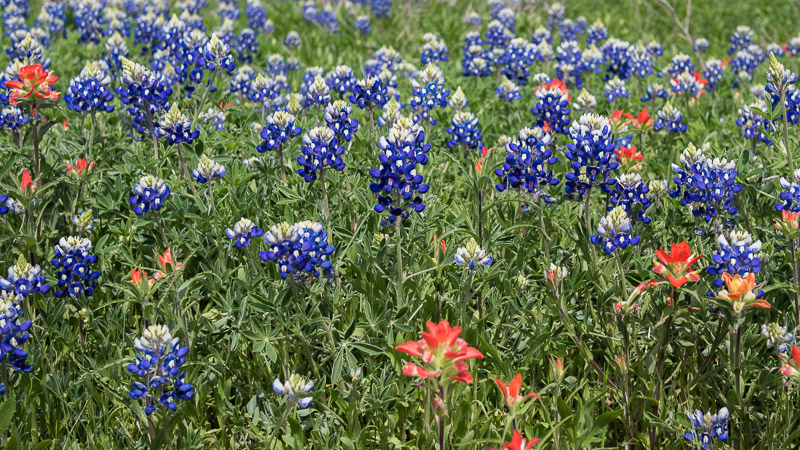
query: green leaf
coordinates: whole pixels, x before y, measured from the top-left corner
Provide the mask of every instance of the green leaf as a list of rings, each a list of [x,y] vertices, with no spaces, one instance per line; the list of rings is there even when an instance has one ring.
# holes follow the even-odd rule
[[[14,415],[16,407],[16,399],[12,394],[0,407],[0,430],[4,431],[8,430]]]

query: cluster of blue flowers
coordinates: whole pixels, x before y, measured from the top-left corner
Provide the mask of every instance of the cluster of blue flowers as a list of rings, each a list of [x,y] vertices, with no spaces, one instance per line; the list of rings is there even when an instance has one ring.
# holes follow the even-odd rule
[[[702,449],[707,449],[713,445],[712,440],[715,439],[721,442],[727,441],[728,437],[728,428],[727,421],[729,417],[728,409],[723,407],[717,414],[712,415],[709,413],[703,414],[703,412],[698,410],[693,414],[688,412],[686,413],[687,419],[691,422],[692,430],[684,434],[684,438],[688,441],[693,441],[697,440]]]
[[[290,274],[296,279],[307,281],[320,276],[329,277],[333,276],[333,265],[329,258],[334,250],[333,246],[328,245],[327,240],[328,234],[320,223],[308,221],[304,221],[293,224],[283,222],[270,228],[263,237],[269,249],[258,254],[263,261],[277,264],[281,278],[286,279]]]
[[[16,372],[30,373],[34,366],[27,364],[28,353],[23,347],[29,337],[28,331],[33,323],[29,320],[23,321],[24,313],[22,306],[23,297],[12,290],[1,289],[0,294],[0,363],[7,364]],[[6,387],[4,383],[0,383],[0,394],[6,393]]]
[[[602,217],[600,222],[597,227],[597,234],[590,235],[590,240],[593,245],[602,245],[606,254],[610,254],[615,252],[619,249],[624,249],[630,246],[638,245],[641,241],[641,237],[632,235],[632,223],[624,206],[620,205],[612,208],[606,216]]]
[[[690,143],[680,156],[681,166],[673,163],[672,168],[677,175],[674,179],[676,189],[669,189],[669,195],[674,198],[680,198],[682,206],[691,205],[693,215],[697,217],[703,217],[706,222],[712,222],[722,211],[732,215],[737,213],[737,208],[733,205],[734,195],[742,189],[742,185],[736,183],[737,172],[734,161],[728,161],[724,158],[707,158],[702,151]]]
[[[405,219],[410,216],[411,211],[422,212],[425,207],[420,196],[429,190],[429,185],[423,183],[423,176],[417,173],[417,165],[426,165],[428,161],[427,153],[430,149],[430,144],[425,144],[425,132],[423,128],[409,119],[401,117],[394,123],[387,136],[383,136],[379,139],[378,144],[382,152],[379,156],[380,168],[370,170],[370,176],[376,180],[370,183],[370,190],[377,195],[378,202],[373,209],[378,213],[388,212],[388,219],[382,219],[380,223],[384,226],[395,222],[398,218]]]
[[[553,133],[566,134],[570,123],[569,115],[571,111],[569,107],[569,97],[566,89],[561,86],[557,85],[548,84],[537,89],[535,93],[537,100],[536,105],[530,110],[537,118],[536,125],[540,127],[546,127]]]
[[[657,112],[653,127],[654,131],[658,131],[665,130],[669,133],[675,134],[678,133],[685,133],[688,127],[687,124],[681,123],[683,118],[681,113],[678,109],[673,107],[671,103],[668,100],[663,107]]]
[[[131,115],[134,128],[141,134],[156,133],[156,118],[166,109],[172,90],[164,76],[159,73],[153,72],[141,65],[133,62],[125,58],[121,58],[123,67],[121,85],[117,91],[123,104],[128,105],[128,111]]]
[[[46,294],[50,289],[50,285],[46,284],[46,278],[43,274],[39,265],[32,265],[26,261],[24,257],[20,254],[16,264],[8,268],[6,278],[0,277],[0,290],[12,292],[15,294],[24,298],[37,293]]]
[[[775,203],[775,207],[777,211],[781,211],[800,212],[800,169],[794,170],[792,182],[783,177],[780,178],[779,183],[783,190],[780,194],[780,198],[781,202]]]
[[[254,224],[250,219],[242,218],[234,225],[234,229],[226,228],[225,234],[228,239],[235,240],[235,247],[238,249],[249,247],[250,239],[261,237],[264,233],[264,229],[256,226]]]
[[[579,120],[572,123],[569,133],[574,142],[567,145],[565,155],[570,161],[571,172],[566,174],[565,188],[567,196],[580,200],[591,188],[600,187],[605,191],[616,182],[613,176],[619,165],[614,152],[615,148],[611,124],[607,118],[596,114],[588,113],[581,116]]]
[[[297,157],[297,162],[302,167],[298,170],[298,174],[303,177],[306,182],[312,182],[317,180],[317,172],[325,169],[325,166],[331,166],[335,171],[340,171],[344,169],[345,165],[341,157],[344,152],[344,146],[339,145],[339,141],[335,132],[330,128],[326,126],[322,126],[313,128],[302,137],[304,146],[301,146],[301,151],[303,156]]]
[[[191,122],[188,117],[181,112],[177,104],[172,104],[161,119],[158,122],[158,127],[154,129],[156,137],[162,137],[166,136],[169,145],[181,144],[182,143],[191,144],[199,135],[199,130],[193,128]]]
[[[352,109],[351,105],[342,100],[336,100],[326,106],[324,118],[326,124],[334,133],[339,143],[350,142],[359,127],[359,123],[357,119],[351,119]]]
[[[57,288],[53,294],[59,298],[69,297],[74,298],[88,297],[92,295],[96,287],[100,272],[92,268],[93,264],[97,262],[97,257],[89,253],[91,249],[91,241],[87,238],[72,236],[61,238],[58,245],[54,246],[54,257],[51,261],[52,265],[58,269],[57,276]]]
[[[372,77],[364,79],[360,79],[354,84],[352,93],[349,97],[350,102],[357,105],[361,109],[367,109],[371,111],[375,108],[380,108],[387,103],[389,99],[387,86],[377,77]]]
[[[111,81],[107,64],[103,61],[97,62],[88,62],[79,76],[71,80],[64,98],[68,108],[72,110],[83,114],[99,112],[110,112],[114,111],[115,107],[109,103],[113,100],[113,95],[111,91],[108,87]]]
[[[651,223],[651,218],[645,216],[646,210],[652,205],[651,201],[647,196],[650,189],[643,181],[641,176],[637,173],[630,173],[621,175],[611,189],[609,200],[610,205],[606,208],[610,211],[617,206],[622,206],[625,210],[631,220],[639,221],[645,224]]]
[[[185,374],[180,367],[185,363],[189,348],[185,346],[181,348],[178,337],[173,338],[168,328],[163,325],[150,325],[144,332],[142,337],[134,339],[134,347],[137,352],[136,357],[136,363],[132,363],[127,366],[127,370],[132,374],[142,378],[141,382],[137,381],[133,382],[128,394],[131,400],[145,400],[145,412],[149,417],[160,405],[172,411],[176,410],[178,401],[187,401],[192,399],[194,395],[193,385],[184,382]]]
[[[446,108],[450,91],[444,87],[445,81],[442,72],[436,65],[429,63],[423,71],[418,74],[412,81],[412,96],[410,102],[410,106],[414,113],[414,118],[415,122],[425,121],[433,125],[437,123],[436,119],[432,119],[430,114],[435,108]]]
[[[706,269],[707,273],[717,277],[714,281],[714,287],[719,288],[725,286],[722,277],[723,273],[744,276],[749,273],[757,274],[762,269],[762,261],[759,253],[762,247],[761,241],[753,239],[748,231],[732,230],[727,234],[720,234],[717,239],[719,247],[712,255],[712,263]],[[764,292],[759,290],[756,296],[761,297]]]
[[[129,201],[134,208],[135,215],[141,215],[153,211],[159,211],[163,205],[164,201],[170,196],[170,190],[163,180],[154,176],[148,175],[142,177],[133,189],[134,195],[129,197]]]
[[[286,111],[278,111],[267,118],[267,123],[261,130],[260,135],[263,140],[261,144],[256,147],[259,152],[262,152],[280,149],[288,140],[300,135],[302,128],[295,126],[296,122],[296,117]]]
[[[756,101],[742,106],[739,111],[740,115],[736,122],[746,139],[763,142],[768,145],[774,145],[768,134],[763,131],[770,132],[775,132],[776,129],[774,124],[753,110],[756,109],[762,111],[766,111],[766,103],[762,100],[756,98]]]
[[[534,203],[541,200],[549,205],[552,201],[551,197],[542,188],[557,185],[560,181],[554,177],[550,167],[558,161],[558,157],[554,156],[550,148],[551,140],[551,135],[538,127],[521,129],[517,140],[506,145],[507,156],[501,168],[495,169],[495,173],[502,181],[496,185],[496,189],[501,192],[510,188],[524,191],[533,198]]]
[[[478,151],[483,147],[482,136],[482,131],[479,127],[479,121],[477,117],[470,112],[464,111],[457,111],[451,122],[452,126],[445,129],[452,137],[448,140],[447,145],[452,148],[460,145],[467,149]]]

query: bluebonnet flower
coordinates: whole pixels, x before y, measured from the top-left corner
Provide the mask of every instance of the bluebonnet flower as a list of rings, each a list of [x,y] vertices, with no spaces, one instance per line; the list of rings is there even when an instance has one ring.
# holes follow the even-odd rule
[[[766,111],[767,105],[763,100],[757,99],[753,102],[742,106],[739,111],[740,116],[736,121],[745,138],[762,142],[768,145],[772,145],[773,141],[762,130],[768,133],[775,132],[776,129],[773,123],[763,117],[754,111],[754,108],[762,111]]]
[[[245,6],[245,15],[247,18],[247,26],[250,28],[259,32],[267,33],[271,31],[273,27],[272,22],[268,19],[266,10],[259,0],[247,0]]]
[[[672,77],[675,77],[682,73],[687,72],[692,72],[694,69],[694,64],[691,63],[691,59],[687,54],[679,53],[672,58],[666,70]]]
[[[156,130],[156,137],[167,136],[168,145],[173,145],[183,143],[190,144],[199,136],[199,129],[192,130],[192,125],[188,117],[183,114],[180,110],[177,103],[174,103],[159,121]]]
[[[737,209],[733,204],[734,195],[742,189],[742,185],[736,183],[737,172],[734,161],[729,162],[724,158],[707,158],[702,151],[690,143],[680,156],[681,166],[673,164],[672,169],[677,175],[674,179],[676,189],[669,189],[669,195],[674,198],[681,198],[681,206],[691,205],[693,216],[702,217],[708,222],[717,217],[722,210],[732,215],[737,213]]]
[[[446,129],[447,133],[453,136],[447,142],[448,147],[452,148],[458,145],[462,146],[466,149],[470,149],[474,151],[480,150],[483,145],[482,138],[482,131],[479,127],[479,119],[470,112],[462,111],[457,111],[450,123],[452,126]]]
[[[617,98],[629,98],[629,93],[626,88],[624,81],[615,76],[615,77],[608,80],[605,86],[605,96],[609,103],[613,103]]]
[[[487,2],[489,9],[491,19],[497,19],[497,16],[500,11],[505,8],[505,0],[490,0]]]
[[[765,48],[765,54],[773,54],[778,57],[785,57],[786,53],[784,49],[781,45],[774,43],[770,43],[772,44],[768,44]]]
[[[447,105],[456,111],[461,111],[465,109],[468,105],[468,101],[461,87],[462,86],[458,86],[454,94],[450,98]]]
[[[632,225],[624,206],[617,206],[612,208],[610,212],[601,219],[597,227],[597,234],[590,235],[590,240],[593,245],[602,245],[606,254],[610,254],[615,252],[619,249],[624,249],[630,246],[638,245],[642,238],[638,236],[632,236]]]
[[[553,156],[550,146],[551,142],[551,135],[538,127],[521,129],[517,140],[504,145],[507,155],[501,168],[495,169],[495,174],[502,180],[494,187],[501,192],[509,188],[526,191],[537,203],[540,199],[549,205],[552,201],[550,197],[543,189],[547,186],[553,186],[558,184],[559,180],[554,178],[551,167],[558,161],[558,157]]]
[[[663,47],[660,43],[655,41],[652,41],[647,44],[648,53],[649,52],[654,59],[659,57],[664,55],[663,54],[664,52]]]
[[[94,226],[94,221],[92,215],[92,211],[93,210],[89,209],[73,216],[71,220],[75,230],[80,235],[84,234],[89,233],[93,230]]]
[[[615,206],[622,206],[632,221],[640,221],[645,224],[651,223],[651,218],[645,216],[646,210],[651,206],[651,202],[647,195],[649,191],[649,187],[642,181],[642,177],[637,173],[622,174],[611,189],[610,204],[607,211],[611,211]]]
[[[401,105],[395,99],[391,99],[384,107],[381,114],[377,119],[377,124],[382,127],[386,127],[391,128],[397,120],[402,116],[400,112]]]
[[[792,332],[788,332],[786,326],[782,326],[775,322],[761,325],[761,334],[766,340],[766,348],[775,348],[779,354],[787,353],[790,349],[787,344],[794,342],[794,336]]]
[[[782,202],[775,203],[775,208],[778,212],[783,211],[800,212],[800,169],[796,169],[793,174],[792,181],[790,181],[783,177],[780,178],[779,183],[781,187],[784,191],[780,193],[780,198]]]
[[[595,97],[591,93],[585,89],[583,89],[573,103],[574,109],[578,111],[591,111],[597,106],[597,102]]]
[[[159,211],[163,205],[164,201],[170,196],[170,190],[163,180],[159,178],[149,175],[142,177],[133,189],[134,195],[129,197],[129,201],[134,208],[135,215],[141,215],[152,211]]]
[[[435,35],[431,33],[425,33],[423,36],[424,43],[421,49],[421,63],[426,64],[438,61],[448,61],[449,58],[447,45]]]
[[[489,47],[489,49],[502,48],[513,38],[513,33],[500,22],[496,20],[492,20],[487,26],[487,30],[485,34],[485,42]]]
[[[352,68],[345,65],[341,65],[335,67],[332,71],[328,73],[325,79],[328,86],[331,90],[339,94],[349,94],[353,89],[353,85],[357,82]]]
[[[62,37],[66,37],[67,5],[63,2],[55,0],[45,0],[39,13],[35,26],[39,27],[49,34],[53,38],[60,34]]]
[[[354,28],[361,31],[361,33],[365,35],[371,33],[371,21],[369,15],[363,14],[357,16],[355,23]]]
[[[251,81],[246,91],[247,98],[254,102],[261,104],[262,113],[263,113],[269,110],[273,103],[280,95],[281,87],[275,78],[270,78],[262,74],[258,74]],[[278,77],[283,75],[278,75]]]
[[[699,53],[703,53],[707,50],[710,45],[708,39],[704,38],[701,37],[694,40],[693,47],[694,51]]]
[[[559,27],[560,34],[560,38],[562,42],[566,41],[577,40],[579,34],[583,33],[583,29],[580,24],[566,17]]]
[[[239,249],[248,247],[251,238],[260,238],[264,233],[264,229],[256,226],[254,224],[250,219],[242,218],[234,225],[234,229],[226,228],[225,234],[228,239],[235,240],[235,247]]]
[[[478,26],[482,25],[483,22],[480,15],[476,12],[475,11],[471,11],[465,16],[464,23],[465,23],[469,25],[473,25]]]
[[[499,73],[522,85],[527,85],[530,74],[530,66],[540,57],[538,49],[535,45],[528,42],[521,38],[513,38],[504,49],[503,58],[503,66]]]
[[[657,117],[654,123],[653,131],[659,131],[663,129],[670,133],[685,133],[687,129],[687,124],[681,124],[682,120],[682,115],[679,110],[673,107],[671,103],[668,100],[665,105],[656,114]]]
[[[330,4],[325,4],[322,11],[317,15],[317,20],[327,31],[330,34],[338,32],[338,20],[336,16],[335,11]]]
[[[23,321],[24,313],[22,306],[23,299],[21,295],[17,294],[12,291],[0,290],[0,365],[4,371],[7,363],[16,372],[30,373],[33,369],[32,365],[27,364],[27,358],[28,354],[23,347],[29,337],[28,331],[33,323],[29,320]],[[6,393],[7,388],[4,383],[0,383],[0,394]],[[5,372],[2,377],[5,378]]]
[[[570,123],[569,115],[570,111],[569,104],[569,96],[566,87],[558,80],[554,81],[536,89],[535,93],[537,100],[536,105],[530,110],[537,118],[536,125],[542,127],[555,133],[566,133]]]
[[[424,71],[420,72],[417,77],[411,80],[412,88],[412,95],[410,103],[411,108],[414,112],[414,118],[415,122],[426,121],[431,123],[431,125],[435,125],[437,121],[430,117],[430,112],[436,108],[446,108],[447,102],[450,91],[444,88],[445,81],[441,70],[434,63],[429,63],[426,67]]]
[[[232,74],[235,68],[234,59],[230,52],[230,46],[221,40],[218,33],[214,33],[206,44],[203,50],[204,68],[212,71],[225,70],[228,74]],[[214,92],[215,88],[210,86],[211,91]]]
[[[290,401],[301,409],[305,409],[311,406],[313,399],[312,397],[300,397],[303,395],[310,393],[314,386],[313,381],[306,381],[304,378],[297,374],[292,374],[289,379],[282,383],[277,377],[272,384],[273,392],[279,395],[285,395],[289,397]]]
[[[319,222],[304,221],[293,224],[293,225],[283,222],[270,228],[264,235],[264,240],[268,247],[268,251],[258,253],[262,261],[276,263],[281,277],[285,280],[290,273],[296,279],[310,281],[319,276],[329,277],[333,275],[333,267],[329,257],[335,249],[327,243],[327,233]]]
[[[792,37],[786,45],[786,52],[791,56],[797,56],[800,52],[800,37]]]
[[[732,59],[730,60],[731,72],[736,75],[735,82],[737,83],[743,80],[747,82],[752,82],[755,69],[758,67],[761,61],[759,56],[754,54],[748,49],[743,49],[737,51]]]
[[[605,117],[591,113],[585,113],[579,120],[572,123],[569,133],[574,142],[567,145],[566,157],[571,161],[570,166],[572,172],[565,175],[566,181],[565,186],[566,194],[571,197],[582,198],[586,192],[596,186],[600,186],[603,190],[607,190],[607,186],[615,183],[612,172],[616,171],[619,165],[614,152],[615,147],[611,122]]]
[[[159,21],[163,21],[163,17],[156,14],[153,10],[149,10],[135,19],[134,36],[134,44],[142,46],[140,54],[144,55],[153,51],[159,34]]]
[[[76,298],[92,296],[101,272],[92,269],[92,265],[97,262],[97,257],[90,254],[92,244],[88,238],[71,236],[61,238],[58,245],[54,246],[54,257],[51,261],[52,265],[58,269],[57,278],[57,288],[54,293],[55,297],[62,298],[69,297]]]
[[[353,86],[353,93],[349,97],[350,102],[357,105],[361,109],[367,109],[371,112],[376,107],[381,108],[389,99],[387,87],[383,84],[379,78],[374,77],[363,79],[359,79]]]
[[[200,120],[208,123],[209,127],[209,132],[213,130],[225,130],[224,123],[226,118],[226,114],[224,108],[211,107],[205,112],[200,115]]]
[[[376,17],[381,18],[385,18],[389,16],[391,4],[391,0],[371,0],[371,8],[372,12]]]
[[[24,298],[37,293],[45,294],[50,291],[50,286],[46,282],[46,278],[43,274],[39,265],[32,265],[20,254],[15,265],[8,267],[6,278],[0,277],[0,290],[14,292],[15,294]]]
[[[700,73],[693,73],[689,71],[686,71],[679,74],[670,80],[671,87],[674,93],[678,95],[688,94],[695,97],[700,96],[703,92],[704,85],[707,84],[707,80],[701,78]]]
[[[607,77],[617,76],[624,81],[630,78],[632,72],[631,61],[629,54],[630,43],[614,38],[610,38],[601,48],[608,64],[606,68]]]
[[[121,86],[117,91],[123,104],[128,105],[128,111],[133,117],[133,125],[140,134],[145,134],[149,131],[155,133],[155,124],[156,118],[165,109],[172,90],[162,74],[153,72],[141,65],[121,57],[123,69],[122,74]]]
[[[556,50],[558,63],[556,67],[556,76],[568,85],[574,84],[579,90],[584,85],[581,76],[586,67],[582,64],[582,53],[576,41],[567,41],[561,43]]]
[[[193,385],[185,382],[185,375],[180,367],[185,363],[189,348],[185,346],[181,348],[178,337],[173,338],[167,326],[154,324],[146,328],[141,338],[134,339],[134,347],[136,351],[136,363],[132,363],[127,366],[127,370],[132,374],[140,377],[142,381],[134,381],[129,392],[129,398],[133,400],[145,400],[145,412],[149,417],[160,405],[172,411],[177,411],[177,400],[188,401],[194,397]]]
[[[465,247],[459,247],[456,251],[454,258],[455,265],[464,265],[468,266],[470,270],[475,270],[476,265],[489,266],[492,264],[493,260],[491,256],[487,256],[485,251],[477,242],[473,237],[472,237]]]
[[[724,71],[722,63],[720,60],[711,58],[705,64],[706,68],[703,72],[703,76],[707,81],[706,90],[712,91],[716,88],[718,83],[722,80]]]
[[[116,78],[121,73],[123,69],[121,58],[126,58],[130,56],[126,43],[122,36],[118,33],[114,33],[106,42],[105,46],[107,54],[106,64],[111,68],[112,75]]]
[[[24,114],[17,106],[7,106],[0,109],[0,130],[5,130],[16,131],[22,126],[29,122],[30,118],[27,114]]]
[[[749,27],[745,26],[738,26],[729,41],[731,43],[731,47],[729,48],[728,53],[730,55],[740,50],[745,49],[752,44],[753,44],[753,40],[752,40],[754,33]]]
[[[516,18],[516,14],[514,10],[510,8],[503,8],[498,11],[494,19],[501,23],[503,26],[513,34],[515,31]]]
[[[586,41],[587,45],[590,44],[600,44],[609,38],[607,30],[602,21],[598,19],[588,28],[587,33]]]
[[[496,93],[500,99],[505,100],[509,102],[521,99],[520,87],[508,78],[504,77],[501,83],[496,89]]]
[[[106,22],[103,12],[105,4],[96,0],[79,0],[74,7],[74,18],[76,26],[80,32],[79,38],[80,42],[99,43],[100,38],[103,34],[104,26]]]
[[[552,38],[550,30],[544,27],[538,27],[533,31],[531,39],[532,43],[538,46],[543,43],[547,43],[548,44],[552,42]]]
[[[629,62],[631,74],[641,78],[645,77],[653,72],[653,58],[647,48],[640,43],[638,43],[627,48],[627,54],[629,58]]]
[[[45,56],[44,49],[40,42],[31,35],[28,31],[22,40],[6,49],[6,52],[9,56],[12,62],[19,62],[22,66],[38,64],[42,65],[43,69],[47,69],[50,64],[50,59]]]
[[[322,75],[317,75],[314,80],[314,82],[309,85],[305,93],[305,105],[307,106],[321,106],[320,107],[329,103],[331,99],[330,90]]]
[[[257,75],[254,69],[248,65],[242,65],[236,69],[235,73],[230,81],[229,90],[232,93],[240,93],[240,95],[250,98],[251,86]],[[260,102],[260,96],[257,100],[250,100]],[[265,79],[267,78],[260,74],[259,74]]]
[[[730,416],[727,408],[723,407],[713,416],[709,413],[703,414],[702,411],[697,410],[694,414],[687,412],[686,415],[692,425],[692,431],[684,433],[684,439],[688,441],[698,440],[701,448],[705,450],[712,446],[712,442],[714,438],[722,442],[727,441],[728,435],[728,429],[727,420]]]
[[[594,45],[591,45],[583,51],[582,58],[580,62],[581,70],[584,72],[593,72],[599,74],[602,72],[602,67],[605,63],[605,56],[601,50]]]
[[[348,103],[342,100],[337,100],[326,106],[324,118],[326,124],[335,134],[337,139],[340,143],[345,142],[349,142],[359,127],[359,123],[357,119],[351,119],[350,116],[352,112],[352,106]]]
[[[329,166],[338,171],[344,169],[345,165],[341,157],[344,151],[344,147],[340,146],[335,131],[326,126],[322,126],[313,128],[302,137],[304,146],[301,146],[301,151],[303,156],[297,157],[297,162],[302,167],[298,170],[298,174],[303,177],[306,182],[314,182],[317,178],[317,171],[323,171],[325,166]]]
[[[113,95],[107,86],[109,86],[111,81],[105,62],[87,62],[87,63],[79,76],[71,80],[70,85],[64,97],[68,108],[79,113],[112,112],[115,106],[109,104],[113,99]]]
[[[293,30],[288,32],[283,42],[285,46],[291,47],[295,47],[301,45],[301,39],[299,33]]]
[[[423,128],[409,119],[401,117],[394,123],[387,136],[381,136],[378,143],[382,152],[379,156],[381,167],[377,169],[370,169],[370,175],[375,181],[370,184],[370,190],[377,195],[378,202],[373,209],[379,214],[388,211],[389,215],[388,220],[381,219],[382,226],[394,223],[397,218],[405,219],[409,217],[411,211],[422,212],[425,206],[420,195],[426,193],[429,189],[429,185],[423,183],[423,176],[416,171],[418,165],[426,165],[428,161],[427,153],[430,149],[430,144],[425,144],[425,132]]]
[[[285,111],[278,111],[268,117],[266,126],[261,130],[260,135],[263,140],[261,144],[256,147],[259,152],[279,149],[290,139],[300,135],[302,128],[295,126],[296,122],[295,116]]]
[[[257,40],[257,35],[255,31],[249,28],[245,28],[240,33],[236,41],[236,46],[235,46],[239,62],[244,63],[252,63],[253,59],[253,54],[257,53],[259,44]]]
[[[225,175],[226,171],[225,167],[205,155],[202,155],[198,163],[198,167],[192,171],[192,175],[198,183],[202,184],[213,183],[214,180],[222,178]]]
[[[547,24],[548,28],[552,29],[556,28],[560,26],[564,19],[565,9],[564,5],[558,2],[551,4],[547,11],[548,15],[548,19]]]
[[[238,2],[234,1],[228,1],[224,0],[219,2],[217,7],[216,14],[221,17],[225,20],[236,21],[240,16],[240,12],[238,6]]]

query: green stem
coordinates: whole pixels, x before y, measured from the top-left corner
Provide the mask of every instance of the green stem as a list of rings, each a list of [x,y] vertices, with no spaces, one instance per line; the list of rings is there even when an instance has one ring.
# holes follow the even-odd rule
[[[792,176],[794,176],[794,165],[793,158],[791,150],[789,146],[788,127],[789,127],[788,116],[785,100],[785,92],[781,92],[781,100],[783,109],[784,139],[784,145]]]
[[[401,229],[402,218],[398,215],[395,220],[396,260],[397,272],[396,277],[396,299],[397,307],[400,308],[404,305],[403,292],[403,288],[404,278],[402,256],[402,227]]]

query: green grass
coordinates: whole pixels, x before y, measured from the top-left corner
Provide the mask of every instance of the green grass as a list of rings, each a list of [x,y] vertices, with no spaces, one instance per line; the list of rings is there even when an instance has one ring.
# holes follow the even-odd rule
[[[451,387],[445,420],[448,449],[502,447],[508,416],[494,377],[507,381],[522,372],[524,394],[535,390],[542,397],[518,415],[516,425],[523,435],[544,439],[536,448],[687,448],[685,411],[731,409],[728,447],[760,449],[798,448],[797,387],[784,384],[774,350],[765,348],[759,325],[775,321],[795,329],[791,256],[785,249],[789,241],[774,228],[777,178],[790,175],[786,160],[774,149],[759,144],[754,157],[735,123],[740,105],[752,100],[748,84],[734,89],[729,76],[716,92],[702,96],[691,106],[677,99],[690,130],[672,141],[661,133],[649,133],[642,147],[644,180],[673,179],[670,165],[690,142],[709,145],[708,154],[736,159],[742,191],[736,196],[736,229],[746,229],[763,242],[768,262],[758,277],[773,308],[749,313],[741,326],[740,365],[731,364],[729,346],[735,339],[725,315],[704,298],[711,275],[686,290],[672,309],[666,307],[667,288],[652,289],[639,300],[640,310],[623,322],[612,310],[637,284],[650,280],[655,249],[686,239],[709,265],[716,237],[667,194],[648,211],[653,223],[635,229],[643,244],[622,252],[623,278],[613,257],[598,252],[595,266],[580,204],[564,200],[543,211],[544,232],[535,210],[521,214],[517,195],[496,192],[493,170],[502,163],[502,148],[488,155],[482,175],[474,171],[475,156],[445,146],[452,110],[436,110],[437,126],[426,126],[430,163],[419,170],[430,186],[423,215],[413,215],[402,231],[403,304],[396,299],[397,249],[394,228],[381,228],[369,187],[369,169],[379,166],[366,112],[354,110],[360,129],[344,156],[348,172],[327,173],[331,215],[327,222],[336,274],[330,283],[299,284],[298,300],[274,267],[257,259],[267,245],[256,238],[249,247],[256,266],[223,235],[242,216],[266,228],[283,221],[324,220],[321,183],[307,184],[296,174],[299,138],[288,145],[289,183],[283,187],[275,154],[257,154],[259,109],[247,101],[232,105],[224,132],[202,133],[196,144],[182,148],[190,170],[203,153],[228,167],[226,177],[210,190],[180,177],[176,150],[162,142],[158,161],[149,142],[132,142],[125,108],[101,116],[93,147],[88,148],[90,126],[61,102],[50,120],[69,121],[69,130],[55,125],[43,140],[41,199],[29,222],[10,214],[0,217],[0,271],[33,251],[52,285],[56,271],[48,262],[59,239],[69,234],[72,209],[92,209],[96,222],[91,237],[101,276],[97,293],[88,299],[63,301],[48,295],[26,299],[26,316],[35,320],[26,346],[34,372],[10,374],[0,420],[5,448],[113,448],[166,448],[162,412],[152,415],[157,438],[150,444],[143,406],[127,397],[133,376],[124,368],[134,360],[133,339],[142,333],[144,319],[165,324],[191,348],[184,367],[196,397],[169,415],[171,448],[340,448],[345,449],[434,448],[438,432],[430,411],[431,397],[400,372],[408,357],[392,348],[419,337],[426,321],[440,317],[464,328],[462,337],[486,356],[469,364],[475,383]],[[461,85],[482,127],[487,146],[532,124],[532,86],[523,88],[523,100],[510,104],[497,100],[494,76],[476,81],[460,76],[465,12],[472,7],[485,14],[484,2],[394,2],[391,18],[373,21],[373,33],[365,38],[352,31],[352,18],[342,20],[341,32],[333,36],[302,20],[299,4],[286,1],[266,5],[276,31],[263,37],[253,68],[263,68],[270,53],[287,53],[281,42],[289,29],[301,32],[303,44],[292,52],[304,66],[350,65],[357,71],[383,45],[392,46],[420,70],[419,49],[425,31],[439,35],[450,47],[450,61],[441,65],[450,90]],[[798,4],[786,0],[773,2],[693,2],[690,32],[712,42],[708,54],[726,60],[727,41],[738,24],[753,27],[759,44],[788,41],[795,33]],[[626,1],[568,2],[566,16],[603,20],[612,36],[631,41],[661,41],[666,49],[659,70],[673,54],[692,50],[649,2]],[[158,284],[144,305],[129,281],[132,268],[154,273],[166,245],[153,216],[135,216],[127,200],[133,186],[144,173],[161,176],[174,192],[159,215],[172,251],[185,268]],[[62,92],[87,61],[105,56],[102,45],[78,45],[74,26],[66,39],[55,40],[48,52]],[[21,170],[32,168],[30,135],[19,149],[7,134],[0,137],[0,193],[15,193]],[[315,381],[313,408],[297,412],[271,390],[272,381],[295,372]],[[620,108],[636,113],[646,105],[653,116],[662,105],[638,102],[644,84],[633,84],[631,98],[610,106],[602,96],[604,81],[593,74],[585,84],[598,100],[598,113]],[[455,249],[478,237],[495,264],[473,272],[452,264]],[[556,301],[545,280],[545,238],[554,262],[568,270]],[[81,191],[64,166],[84,155],[98,164]],[[667,316],[676,314],[663,369],[664,393],[656,403],[658,360]],[[525,37],[547,20],[544,6],[518,14],[518,35]],[[568,166],[560,137],[554,171],[562,183],[552,190],[558,198]],[[623,353],[624,327],[632,341],[627,373],[615,361]],[[319,112],[309,111],[298,118],[304,132],[321,123]],[[604,213],[605,199],[597,195],[591,208],[594,225]],[[221,91],[210,95],[206,107],[238,99]],[[217,29],[219,18],[210,7],[204,14],[208,30]],[[251,172],[240,161],[258,155],[264,162]],[[556,358],[562,358],[566,374],[558,378],[553,371]],[[401,77],[399,89],[406,101],[411,82]],[[531,71],[554,73],[554,65],[536,64]],[[794,126],[788,131],[795,156],[798,133]],[[764,64],[756,73],[755,83],[766,83]],[[477,197],[483,185],[483,214],[478,216]],[[183,111],[191,111],[197,98],[181,101]],[[132,59],[147,64],[130,42]],[[300,72],[290,78],[295,92],[300,86]],[[786,66],[797,70],[797,59],[784,58]],[[590,357],[608,378],[604,380],[591,366]],[[189,334],[174,309],[177,301]],[[445,255],[434,236],[448,244]],[[772,140],[782,139],[780,124]],[[81,325],[80,308],[89,312]]]

